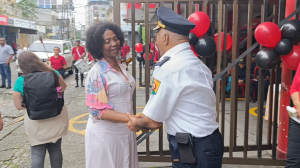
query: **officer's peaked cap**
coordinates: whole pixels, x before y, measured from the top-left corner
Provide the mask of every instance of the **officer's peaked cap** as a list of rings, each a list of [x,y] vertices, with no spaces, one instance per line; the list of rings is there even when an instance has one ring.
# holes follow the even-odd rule
[[[182,35],[188,35],[190,31],[190,30],[194,29],[196,25],[176,13],[172,10],[166,7],[162,6],[163,7],[159,7],[157,11],[157,15],[159,20],[157,23],[157,26],[153,29],[156,30],[162,28],[175,33]]]

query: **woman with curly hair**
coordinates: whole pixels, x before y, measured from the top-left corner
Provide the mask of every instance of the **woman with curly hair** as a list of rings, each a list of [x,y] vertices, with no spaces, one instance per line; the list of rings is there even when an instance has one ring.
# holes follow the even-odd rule
[[[126,113],[133,113],[132,102],[132,96],[135,89],[135,80],[116,59],[119,55],[124,42],[124,36],[119,26],[116,25],[110,22],[99,22],[91,26],[87,32],[87,36],[86,47],[93,57],[97,62],[90,70],[85,82],[86,92],[86,104],[90,112],[85,135],[86,159],[86,168],[93,168],[107,167],[112,168],[138,168],[138,162],[136,142],[136,135],[127,128],[128,118]]]

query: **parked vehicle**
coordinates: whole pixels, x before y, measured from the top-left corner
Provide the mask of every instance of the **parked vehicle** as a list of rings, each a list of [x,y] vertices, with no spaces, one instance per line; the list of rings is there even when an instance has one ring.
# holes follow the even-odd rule
[[[67,68],[66,72],[69,74],[73,74],[72,57],[72,53],[71,53],[73,46],[70,41],[60,40],[43,39],[43,44],[39,41],[39,40],[32,43],[28,50],[36,54],[43,62],[47,62],[48,56],[50,57],[54,56],[54,52],[53,54],[54,47],[59,47],[61,51],[60,55],[64,57],[67,63],[68,70]],[[18,76],[22,75],[22,72],[20,68],[19,69],[18,61],[16,61],[16,66],[18,74]]]

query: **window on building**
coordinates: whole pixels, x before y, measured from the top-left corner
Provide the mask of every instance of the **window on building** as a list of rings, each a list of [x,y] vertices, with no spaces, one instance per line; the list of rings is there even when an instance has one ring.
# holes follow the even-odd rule
[[[106,14],[101,14],[101,17],[106,17]]]
[[[44,8],[44,0],[39,0],[39,6],[40,8]]]
[[[45,8],[51,8],[51,1],[49,0],[45,0]]]
[[[106,8],[101,8],[101,11],[106,11]]]

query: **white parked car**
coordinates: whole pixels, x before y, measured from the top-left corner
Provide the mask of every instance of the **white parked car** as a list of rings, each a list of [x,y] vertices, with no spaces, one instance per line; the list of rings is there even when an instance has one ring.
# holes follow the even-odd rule
[[[28,49],[28,51],[30,51],[37,55],[43,62],[47,62],[48,56],[50,57],[54,56],[53,49],[54,51],[54,47],[59,47],[61,51],[60,55],[64,57],[67,63],[68,70],[67,68],[66,72],[70,73],[68,74],[73,74],[72,59],[72,54],[71,52],[73,47],[70,41],[60,40],[43,39],[44,46],[39,40],[31,44],[31,45]],[[18,61],[16,61],[16,66],[18,74],[18,76],[22,75],[22,72],[18,65]],[[45,45],[45,49],[44,47]],[[45,50],[46,48],[46,52]]]

